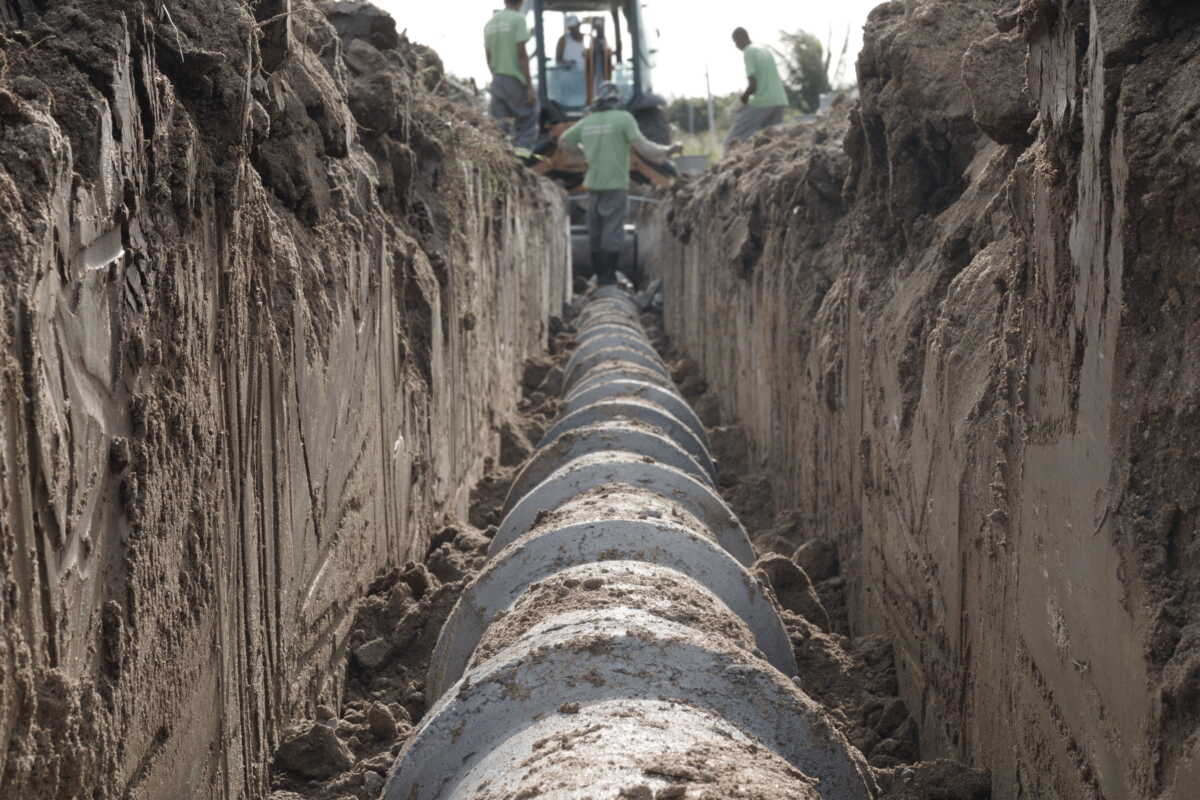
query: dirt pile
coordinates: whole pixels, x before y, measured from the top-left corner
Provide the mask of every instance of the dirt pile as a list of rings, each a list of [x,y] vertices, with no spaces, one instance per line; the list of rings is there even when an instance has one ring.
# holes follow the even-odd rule
[[[651,258],[665,282],[667,330],[714,398],[700,403],[710,421],[740,420],[746,431],[743,457],[764,471],[744,500],[768,519],[765,489],[791,507],[773,546],[788,556],[798,543],[815,540],[797,559],[838,564],[846,583],[847,619],[855,636],[884,635],[894,644],[899,691],[915,715],[925,757],[949,756],[992,769],[997,797],[1188,798],[1200,781],[1200,722],[1187,698],[1195,698],[1200,499],[1192,479],[1200,442],[1197,276],[1200,243],[1179,215],[1197,204],[1197,7],[1179,2],[896,0],[872,12],[859,65],[860,102],[843,102],[816,124],[771,131],[708,174],[681,187],[655,220]],[[838,614],[814,582],[836,631]]]
[[[407,41],[393,21],[363,3],[209,0],[0,0],[0,245],[4,315],[0,322],[0,790],[4,797],[251,797],[266,790],[266,765],[286,725],[340,699],[355,603],[381,571],[421,557],[445,517],[466,517],[469,489],[500,450],[500,424],[518,403],[523,361],[543,350],[568,291],[559,195],[518,167],[492,126],[471,108],[455,104],[435,55]],[[323,753],[337,763],[346,755],[318,730],[292,754]]]
[[[483,563],[490,540],[477,530],[462,524],[445,528],[436,535],[424,563],[412,563],[379,577],[359,606],[347,641],[344,690],[339,704],[317,706],[314,719],[296,723],[284,731],[272,762],[272,800],[288,800],[299,797],[315,800],[338,800],[347,797],[369,800],[378,798],[388,771],[407,738],[426,710],[424,683],[429,659],[441,628],[467,582]]]

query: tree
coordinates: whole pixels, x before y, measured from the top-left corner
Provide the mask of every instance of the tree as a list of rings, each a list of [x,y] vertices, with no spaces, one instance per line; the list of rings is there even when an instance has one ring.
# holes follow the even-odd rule
[[[778,54],[784,63],[786,76],[784,80],[790,103],[795,107],[809,113],[815,113],[819,107],[821,94],[831,91],[832,87],[829,78],[829,58],[817,37],[803,30],[791,33],[781,32],[783,51]]]

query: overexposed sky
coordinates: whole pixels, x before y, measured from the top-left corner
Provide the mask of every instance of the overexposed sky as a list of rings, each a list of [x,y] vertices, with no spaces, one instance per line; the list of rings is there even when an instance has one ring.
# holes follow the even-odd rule
[[[743,89],[745,81],[741,55],[731,43],[730,32],[739,25],[747,28],[757,43],[775,44],[780,30],[806,29],[826,43],[831,31],[835,54],[831,74],[836,68],[836,59],[849,29],[850,45],[841,81],[854,83],[854,62],[861,47],[861,34],[868,12],[884,0],[842,0],[830,4],[792,0],[738,0],[734,3],[711,0],[644,0],[644,11],[649,28],[659,32],[654,80],[655,92],[668,97],[704,95],[706,66],[711,72],[714,93],[723,94]],[[463,77],[474,77],[483,86],[490,80],[483,54],[482,28],[495,9],[504,7],[501,0],[372,0],[395,17],[399,31],[407,30],[410,38],[437,50],[451,73]],[[547,45],[552,48],[562,32],[560,14],[547,14]]]

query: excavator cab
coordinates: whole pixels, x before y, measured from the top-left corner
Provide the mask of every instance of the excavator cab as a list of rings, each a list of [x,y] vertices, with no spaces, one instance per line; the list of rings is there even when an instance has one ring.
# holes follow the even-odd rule
[[[533,170],[557,181],[572,195],[570,204],[574,270],[583,277],[591,273],[586,224],[587,199],[583,185],[587,167],[582,158],[568,154],[558,147],[558,138],[588,112],[599,84],[611,80],[621,88],[623,107],[632,113],[645,137],[660,144],[670,143],[670,129],[665,110],[666,102],[652,90],[652,49],[642,0],[527,0],[526,10],[532,10],[535,18],[534,32],[536,47],[533,71],[541,108],[541,136],[535,151],[537,161]],[[653,165],[631,151],[631,181],[635,188],[633,203],[644,202],[636,190],[670,186],[679,175],[672,164]],[[557,63],[559,35],[566,35],[567,15],[579,17],[585,34],[584,63],[571,65]],[[626,223],[626,243],[620,269],[637,284],[641,269],[636,225]]]
[[[649,46],[643,6],[638,0],[529,0],[527,4],[533,11],[536,48],[534,68],[536,86],[541,108],[541,138],[535,152],[540,160],[535,170],[554,178],[570,192],[581,191],[586,168],[582,161],[558,152],[557,137],[586,114],[600,83],[611,80],[621,88],[624,107],[633,114],[645,136],[652,141],[669,144],[670,130],[665,111],[666,101],[652,91],[651,73],[653,49]],[[565,65],[557,62],[557,46],[560,34],[565,35],[567,15],[577,15],[585,32],[584,64]],[[670,185],[677,175],[672,167],[651,166],[633,154],[630,173],[635,184],[660,187]],[[557,16],[562,24],[553,24]]]

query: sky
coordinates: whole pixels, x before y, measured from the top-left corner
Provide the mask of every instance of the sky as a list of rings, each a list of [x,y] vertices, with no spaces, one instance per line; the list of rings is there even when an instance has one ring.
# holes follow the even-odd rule
[[[710,72],[714,94],[725,94],[744,89],[745,81],[742,57],[729,38],[734,27],[745,26],[757,44],[776,44],[780,30],[806,29],[824,42],[834,40],[834,63],[849,30],[850,40],[841,82],[854,83],[854,63],[861,46],[863,24],[869,11],[884,0],[838,0],[830,3],[800,2],[793,0],[738,0],[729,3],[712,0],[644,0],[644,11],[650,28],[658,31],[656,64],[653,76],[655,92],[668,97],[704,95],[706,67]],[[473,77],[483,86],[490,80],[482,49],[482,29],[494,9],[502,7],[502,0],[372,0],[395,17],[399,31],[407,30],[410,39],[437,49],[450,73],[463,77]],[[561,33],[561,16],[547,14],[548,40],[552,48]]]

